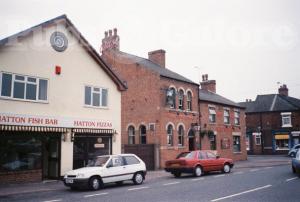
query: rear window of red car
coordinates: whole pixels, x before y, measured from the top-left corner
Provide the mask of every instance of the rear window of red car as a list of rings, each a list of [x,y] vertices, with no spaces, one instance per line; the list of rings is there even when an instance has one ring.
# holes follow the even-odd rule
[[[188,159],[193,158],[194,158],[195,154],[195,152],[184,152],[180,154],[179,154],[176,159],[183,158],[190,158]]]

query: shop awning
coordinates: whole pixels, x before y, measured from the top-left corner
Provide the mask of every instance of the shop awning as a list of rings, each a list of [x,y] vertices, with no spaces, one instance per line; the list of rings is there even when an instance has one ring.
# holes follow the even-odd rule
[[[280,135],[275,135],[275,138],[276,140],[289,139],[289,135],[287,134],[278,134]]]

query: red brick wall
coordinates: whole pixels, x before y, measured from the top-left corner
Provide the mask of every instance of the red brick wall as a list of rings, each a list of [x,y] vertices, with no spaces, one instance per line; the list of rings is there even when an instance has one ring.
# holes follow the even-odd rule
[[[0,175],[0,184],[12,183],[33,182],[37,182],[42,180],[42,170],[28,170],[30,171],[25,171],[7,172],[1,172]]]
[[[200,102],[201,122],[201,130],[206,130],[206,131],[210,130],[216,132],[216,146],[218,154],[222,157],[232,158],[234,160],[247,160],[246,142],[245,119],[245,113],[243,109],[240,109],[240,125],[235,127],[234,122],[234,107],[224,106],[219,104],[204,102]],[[241,133],[241,152],[234,153],[233,149],[233,133]],[[209,123],[209,112],[208,108],[209,104],[215,106],[216,114],[216,123]],[[206,134],[201,140],[202,149],[210,149],[210,143],[209,139]],[[224,124],[224,107],[229,108],[230,112],[230,124]],[[230,147],[226,149],[221,149],[221,142],[223,138],[228,138]]]

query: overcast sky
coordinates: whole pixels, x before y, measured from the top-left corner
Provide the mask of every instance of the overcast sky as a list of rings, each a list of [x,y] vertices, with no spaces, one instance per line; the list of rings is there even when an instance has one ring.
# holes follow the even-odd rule
[[[300,0],[190,0],[177,2],[170,0],[107,0],[103,1],[99,0],[74,1],[70,0],[0,0],[0,39],[60,15],[66,14],[88,41],[99,51],[102,39],[106,30],[117,27],[120,38],[120,50],[126,52],[143,57],[148,57],[148,52],[158,49],[166,49],[166,67],[196,82],[200,81],[200,75],[208,74],[210,79],[215,79],[217,83],[217,93],[237,102],[247,99],[254,100],[257,94],[268,94],[277,93],[279,85],[287,84],[290,96],[300,98]]]

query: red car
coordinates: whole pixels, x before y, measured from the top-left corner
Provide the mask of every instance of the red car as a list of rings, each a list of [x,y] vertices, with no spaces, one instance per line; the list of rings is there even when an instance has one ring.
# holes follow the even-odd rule
[[[234,164],[232,159],[225,158],[221,158],[212,151],[208,151],[200,150],[201,151],[196,151],[186,152],[179,154],[175,160],[172,160],[166,161],[165,166],[165,171],[170,172],[176,177],[180,177],[182,173],[191,173],[198,177],[202,175],[204,173],[212,171],[221,171],[225,173],[229,173]]]

